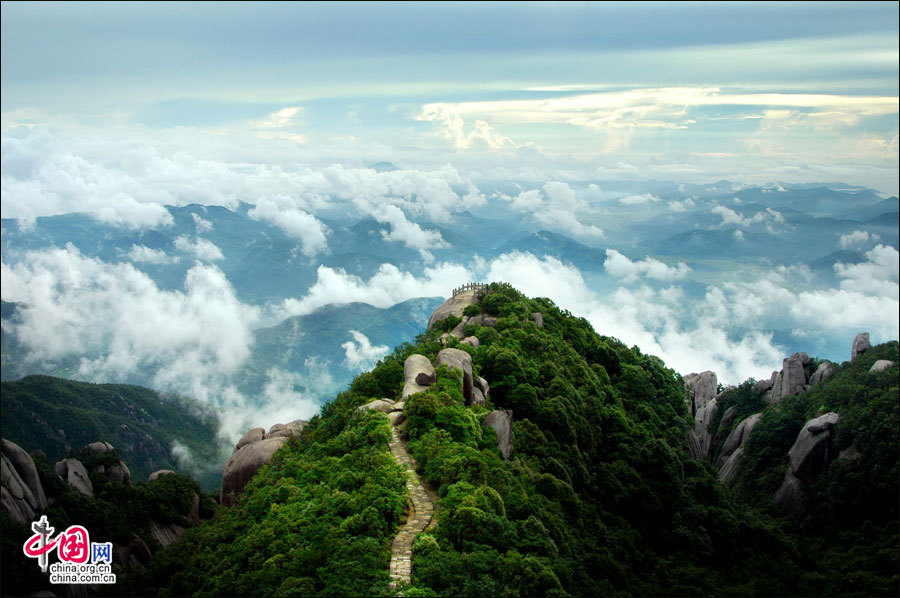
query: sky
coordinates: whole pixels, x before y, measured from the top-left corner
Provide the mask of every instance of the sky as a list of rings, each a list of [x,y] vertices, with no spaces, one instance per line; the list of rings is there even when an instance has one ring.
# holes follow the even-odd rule
[[[694,207],[693,199],[663,200],[652,191],[655,180],[704,185],[731,180],[725,192],[770,183],[840,182],[873,189],[884,197],[898,194],[898,97],[900,93],[900,6],[897,2],[653,3],[626,2],[438,3],[313,3],[3,2],[0,6],[1,215],[26,227],[40,217],[80,211],[127,230],[169,226],[173,217],[163,206],[254,204],[247,216],[277,226],[297,242],[296,257],[317,266],[317,280],[303,295],[265,306],[242,304],[220,266],[224,256],[208,238],[212,223],[197,215],[195,233],[174,240],[181,257],[136,244],[119,262],[104,263],[68,246],[31,253],[17,263],[3,259],[3,298],[32,305],[29,323],[36,356],[54,358],[85,344],[102,355],[81,365],[92,380],[158,363],[155,387],[222,402],[237,414],[247,409],[229,380],[250,353],[252,330],[288,315],[304,314],[333,301],[360,300],[383,308],[415,296],[439,296],[469,280],[508,280],[529,296],[548,296],[605,333],[660,356],[681,374],[713,368],[728,384],[767,376],[786,356],[771,331],[788,329],[795,338],[846,338],[871,329],[874,343],[898,337],[898,251],[860,229],[840,238],[841,247],[860,251],[859,264],[837,264],[835,288],[812,288],[808,266],[780,266],[763,273],[738,268],[710,286],[702,300],[688,300],[681,284],[704,273],[603,243],[616,218],[672,217]],[[486,218],[512,216],[606,250],[605,274],[616,282],[612,290],[594,288],[578,269],[555,258],[513,251],[490,260],[436,261],[448,242],[434,226],[452,227],[454,215],[468,209]],[[377,220],[384,239],[418,251],[420,263],[382,266],[368,281],[320,264],[329,251],[329,218],[349,217]],[[270,412],[253,426],[294,418],[301,398],[308,418],[319,406],[300,382],[321,373],[320,388],[328,387],[327,370],[312,360],[306,373],[269,371]],[[790,234],[777,210],[745,217],[736,203],[712,208],[722,227]],[[362,370],[389,349],[350,329],[345,341],[346,362]],[[140,268],[193,259],[182,289],[160,289]],[[647,182],[646,190],[624,192],[615,181]],[[244,420],[226,432],[239,438]],[[372,169],[385,161],[398,169]]]
[[[2,131],[21,125],[47,125],[58,131],[116,132],[186,128],[200,134],[290,141],[323,162],[359,163],[392,160],[407,165],[455,163],[488,180],[512,171],[565,169],[613,178],[647,177],[707,182],[725,178],[755,182],[840,180],[897,195],[898,119],[898,3],[476,3],[47,3],[3,2],[2,7]]]

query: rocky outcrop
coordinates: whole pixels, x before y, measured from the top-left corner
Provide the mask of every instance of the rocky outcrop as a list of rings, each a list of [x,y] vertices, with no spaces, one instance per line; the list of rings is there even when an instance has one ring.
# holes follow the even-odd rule
[[[478,325],[488,327],[494,327],[496,323],[500,317],[495,316],[491,316],[486,314],[479,314],[468,319],[465,325],[471,325],[473,326]]]
[[[871,367],[868,372],[870,374],[885,371],[893,366],[895,362],[888,360],[877,360]]]
[[[0,506],[13,520],[26,524],[34,520],[35,513],[46,507],[46,498],[43,499],[43,508],[41,504],[40,497],[36,496],[30,487],[7,454],[1,454],[0,459]],[[43,490],[38,480],[38,487],[42,496]]]
[[[504,460],[509,459],[514,447],[514,440],[512,427],[513,417],[512,411],[508,410],[496,410],[487,414],[482,421],[482,426],[491,428],[496,432],[498,449],[499,449]]]
[[[266,435],[264,428],[254,428],[247,431],[236,444],[234,450],[237,450],[247,445],[264,439]]]
[[[543,317],[541,312],[535,312],[531,314],[531,315],[536,327],[541,328],[543,327]]]
[[[434,383],[436,379],[436,371],[428,358],[419,354],[413,354],[408,357],[404,363],[404,386],[401,397],[404,401],[410,395],[425,391],[427,387]]]
[[[718,458],[716,464],[719,469],[718,477],[720,482],[727,483],[735,474],[747,441],[753,429],[761,417],[761,413],[757,413],[746,418],[740,422],[726,439]]]
[[[86,496],[93,497],[93,487],[86,470],[83,464],[78,459],[69,458],[58,461],[55,465],[55,471],[57,475],[80,492]]]
[[[809,386],[815,386],[832,378],[835,372],[832,362],[827,361],[823,361],[809,379]]]
[[[817,476],[825,471],[836,455],[831,442],[832,430],[840,420],[839,414],[831,412],[806,422],[789,452],[789,465],[783,482],[775,495],[775,501],[784,513],[795,513],[801,510],[805,494],[803,485],[811,483]]]
[[[853,341],[851,349],[851,361],[855,359],[860,354],[871,348],[870,335],[868,332],[861,332],[856,335]]]
[[[716,398],[718,387],[717,377],[714,372],[706,371],[698,374],[694,372],[684,377],[687,392],[686,399],[687,407],[693,418],[694,425],[689,434],[689,449],[692,457],[696,459],[708,460],[712,442],[708,427],[715,418],[718,407]]]
[[[226,462],[223,468],[223,478],[220,496],[220,502],[226,506],[232,506],[236,503],[237,497],[259,469],[270,462],[275,452],[279,449],[288,441],[287,437],[281,436],[261,440],[244,446],[233,453]]]
[[[294,437],[299,437],[301,432],[308,422],[304,420],[298,419],[285,424],[280,424],[280,423],[273,425],[265,436],[265,438],[270,438],[283,437],[287,438]]]
[[[132,480],[130,470],[125,462],[120,459],[115,463],[107,466],[103,465],[99,465],[95,467],[95,471],[105,477],[107,481],[125,484],[131,484]],[[94,442],[87,445],[85,448],[94,452],[101,453],[106,453],[114,451],[114,447],[108,442]]]
[[[469,336],[462,339],[461,343],[469,345],[477,349],[480,345],[479,339],[475,336]]]
[[[35,512],[40,512],[47,508],[48,502],[34,463],[33,459],[26,451],[16,444],[10,441],[4,439],[2,442],[3,450],[13,469],[31,493],[34,500],[30,503]]]
[[[473,386],[472,359],[470,354],[463,350],[450,348],[440,350],[437,356],[436,365],[444,365],[448,367],[461,370],[463,374],[462,391],[467,405],[471,405],[473,398]]]
[[[149,530],[154,539],[163,547],[165,547],[175,542],[186,529],[174,523],[164,524],[151,520],[149,523]]]
[[[763,401],[767,404],[775,404],[784,398],[798,394],[806,389],[811,375],[811,362],[807,354],[803,353],[795,353],[783,360],[783,369],[779,372],[773,372],[771,380],[772,384],[770,389],[763,394]]]
[[[431,315],[428,322],[427,329],[430,330],[435,323],[443,320],[450,316],[463,317],[465,308],[477,302],[478,290],[474,289],[459,292],[435,309]]]
[[[394,401],[387,399],[377,399],[356,408],[360,411],[368,411],[366,410],[376,411],[384,413],[389,413],[394,410]]]
[[[245,433],[236,445],[232,455],[226,462],[223,468],[223,479],[220,494],[220,500],[223,505],[232,506],[236,501],[237,497],[249,481],[261,467],[269,462],[276,451],[287,442],[290,437],[298,437],[308,422],[304,420],[299,419],[285,424],[278,423],[272,426],[267,433],[263,433],[263,428],[254,428]],[[151,475],[162,474],[164,470]],[[392,405],[393,401],[387,401]]]
[[[161,476],[166,475],[175,475],[176,473],[175,471],[167,469],[159,470],[151,473],[148,477],[148,482],[154,481]]]

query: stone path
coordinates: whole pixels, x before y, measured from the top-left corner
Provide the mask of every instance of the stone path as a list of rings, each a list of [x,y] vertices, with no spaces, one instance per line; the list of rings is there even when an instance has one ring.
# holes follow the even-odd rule
[[[407,480],[406,485],[414,508],[413,512],[392,542],[390,566],[390,575],[395,584],[402,582],[410,583],[411,569],[411,556],[412,546],[416,535],[425,529],[431,521],[434,508],[434,504],[428,495],[415,471],[415,462],[400,439],[397,429],[392,426],[392,441],[388,444],[396,462],[407,470]]]

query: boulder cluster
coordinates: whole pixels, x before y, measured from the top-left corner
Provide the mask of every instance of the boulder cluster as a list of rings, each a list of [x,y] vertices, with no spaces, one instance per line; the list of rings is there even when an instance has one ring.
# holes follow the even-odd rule
[[[271,461],[274,454],[293,436],[298,436],[308,422],[299,419],[286,424],[274,424],[267,433],[263,428],[254,428],[246,432],[236,444],[232,454],[225,463],[223,469],[223,477],[220,495],[220,503],[226,506],[231,506],[236,503],[237,497],[259,469]]]
[[[719,473],[720,481],[727,482],[735,476],[746,442],[763,413],[754,413],[735,424],[734,406],[725,411],[715,433],[710,432],[709,424],[716,419],[718,407],[717,380],[713,371],[685,376],[687,406],[695,424],[689,433],[689,451],[693,458],[713,462]],[[855,445],[837,455],[832,446],[832,430],[840,421],[840,414],[830,411],[805,423],[789,452],[789,463],[783,482],[773,498],[784,513],[796,513],[802,508],[806,486],[827,469],[830,462],[836,458],[856,459],[859,455]],[[824,360],[813,372],[811,361],[806,353],[795,353],[783,360],[783,369],[771,373],[770,379],[758,381],[753,388],[765,404],[772,405],[787,397],[801,393],[831,378],[835,372],[834,364]],[[868,332],[856,334],[851,347],[851,362],[871,347]],[[869,374],[883,371],[893,366],[890,360],[878,360],[870,367]],[[713,450],[721,444],[721,448],[716,455]]]
[[[0,457],[0,469],[2,476],[0,495],[3,510],[15,521],[27,525],[36,520],[53,501],[47,498],[33,459],[26,451],[16,444],[4,439],[2,443],[3,451]],[[113,543],[113,563],[126,568],[135,569],[148,564],[153,554],[143,539],[133,533],[127,544]],[[87,469],[79,459],[66,458],[54,463],[55,474],[77,491],[89,497],[94,497],[94,488]],[[175,541],[186,528],[175,523],[161,523],[151,519],[149,526],[150,533],[163,548]],[[110,482],[131,485],[132,477],[128,467],[121,459],[109,466],[97,465],[93,470]],[[181,514],[186,521],[195,525],[199,523],[200,496],[194,493],[190,511]],[[115,450],[109,442],[94,442],[89,444],[85,448],[98,453],[105,453]],[[163,475],[176,473],[172,470],[160,470],[149,474],[148,483]]]

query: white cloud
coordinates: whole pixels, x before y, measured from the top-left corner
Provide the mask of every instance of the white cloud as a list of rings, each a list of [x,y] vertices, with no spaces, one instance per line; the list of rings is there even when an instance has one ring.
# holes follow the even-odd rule
[[[834,267],[836,274],[842,279],[840,285],[842,289],[853,292],[864,293],[874,296],[889,297],[897,300],[900,296],[900,286],[898,286],[898,272],[900,272],[900,255],[897,250],[892,247],[879,244],[865,254],[867,261],[857,264],[850,264],[836,263]]]
[[[846,249],[857,246],[866,245],[877,242],[880,238],[877,234],[871,234],[867,231],[863,230],[855,230],[855,231],[840,236],[840,244],[843,249]]]
[[[668,205],[670,210],[676,212],[683,212],[687,211],[687,209],[695,207],[696,204],[692,198],[688,198],[682,201],[670,201]]]
[[[262,198],[258,199],[255,207],[248,211],[248,216],[257,220],[266,221],[280,228],[292,237],[300,240],[303,254],[309,258],[327,250],[327,241],[326,236],[328,229],[323,223],[310,213],[298,208],[290,197],[279,195],[272,198]]]
[[[719,215],[722,219],[720,226],[736,225],[742,227],[748,227],[754,224],[765,224],[770,231],[774,231],[774,224],[782,224],[786,221],[781,213],[768,207],[763,211],[758,212],[751,217],[745,217],[724,205],[718,205],[711,209],[711,213]]]
[[[643,194],[635,194],[620,198],[619,203],[623,205],[640,205],[650,203],[655,203],[660,201],[660,198],[655,195],[648,193]]]
[[[604,264],[604,268],[609,274],[626,282],[636,282],[641,276],[663,281],[671,281],[683,278],[692,270],[682,262],[673,267],[653,258],[648,257],[640,261],[632,261],[628,257],[613,249],[606,249],[607,258]]]
[[[184,235],[178,237],[174,240],[174,244],[177,249],[191,254],[200,260],[210,261],[223,260],[224,256],[218,246],[206,239],[197,237],[193,241],[188,237]]]
[[[585,224],[585,220],[591,217],[592,209],[586,202],[577,198],[575,191],[566,182],[550,181],[543,185],[543,191],[535,189],[520,192],[517,196],[513,197],[500,194],[500,198],[510,202],[511,207],[531,217],[539,224],[549,229],[557,230],[576,237],[605,239],[605,232],[599,227],[592,224]]]
[[[319,308],[332,303],[362,302],[378,307],[389,307],[411,298],[434,296],[449,296],[452,289],[473,279],[471,273],[463,266],[457,264],[441,263],[425,268],[422,274],[418,276],[410,272],[404,272],[392,264],[385,263],[381,265],[374,275],[367,281],[338,268],[332,268],[322,265],[317,268],[317,279],[304,297],[298,300],[293,298],[285,300],[282,305],[284,317],[309,314]]]
[[[348,368],[353,371],[365,371],[373,367],[377,361],[384,357],[390,351],[389,347],[382,345],[373,346],[367,336],[356,330],[350,330],[353,340],[347,341],[341,345],[345,352],[345,363]]]
[[[209,232],[213,229],[213,225],[211,221],[207,220],[195,213],[191,213],[192,218],[195,222],[196,234],[203,234]]]
[[[249,356],[253,329],[259,319],[259,308],[242,304],[222,272],[214,266],[196,265],[187,272],[182,292],[160,290],[151,279],[128,263],[109,264],[82,255],[72,245],[63,248],[28,253],[15,265],[2,264],[2,294],[5,299],[25,304],[14,333],[27,350],[29,360],[37,363],[54,362],[67,358],[82,357],[78,375],[86,379],[107,382],[140,379],[154,388],[186,394],[207,402],[216,402],[232,376]]]
[[[126,255],[130,260],[137,263],[166,264],[171,264],[179,262],[180,258],[176,256],[170,256],[163,250],[150,248],[143,245],[133,245]]]
[[[449,247],[448,243],[444,241],[439,231],[422,229],[417,223],[409,221],[403,211],[395,205],[388,205],[373,212],[373,216],[379,223],[390,224],[391,228],[390,232],[383,230],[381,232],[384,239],[391,242],[402,242],[408,247],[419,250],[425,259],[430,262],[434,259],[428,249]]]

